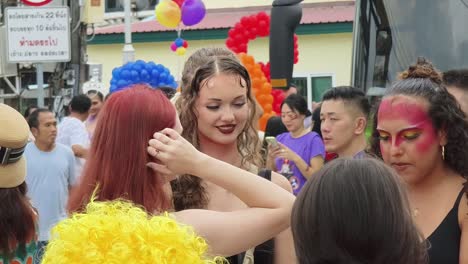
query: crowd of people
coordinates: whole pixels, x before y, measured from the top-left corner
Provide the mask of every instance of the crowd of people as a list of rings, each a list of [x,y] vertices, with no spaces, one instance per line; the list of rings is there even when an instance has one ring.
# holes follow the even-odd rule
[[[421,58],[400,75],[374,106],[361,89],[345,86],[331,88],[324,94],[321,102],[308,110],[306,100],[291,88],[281,106],[281,114],[268,120],[263,143],[258,132],[259,106],[254,97],[248,72],[233,53],[223,48],[202,48],[190,56],[183,69],[180,91],[140,84],[133,85],[104,97],[99,91],[89,91],[72,99],[69,106],[70,114],[59,123],[51,111],[33,106],[22,115],[10,107],[0,103],[0,231],[0,263],[165,263],[300,264],[395,264],[468,264],[468,125],[467,118],[468,70],[452,70],[441,74],[429,61]]]

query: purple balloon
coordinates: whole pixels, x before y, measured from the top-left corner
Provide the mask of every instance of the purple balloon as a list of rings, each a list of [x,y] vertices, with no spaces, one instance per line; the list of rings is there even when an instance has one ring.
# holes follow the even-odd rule
[[[200,0],[185,0],[182,6],[182,21],[186,26],[190,26],[194,25],[198,23],[204,18],[206,13],[206,9],[204,3]]]

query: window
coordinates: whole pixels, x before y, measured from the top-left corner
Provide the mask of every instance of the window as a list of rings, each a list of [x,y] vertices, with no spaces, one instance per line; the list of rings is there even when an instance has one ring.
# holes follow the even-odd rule
[[[312,101],[317,102],[321,101],[323,95],[326,91],[334,86],[334,74],[305,74],[301,75],[297,75],[293,77],[293,82],[297,85],[298,93],[307,98],[309,109],[311,108]]]
[[[124,1],[131,1],[129,0],[106,0],[105,3],[105,11],[108,12],[123,12],[124,10]],[[159,0],[138,0],[134,1],[132,0],[133,3],[138,11],[149,10],[154,10],[155,6],[158,4]]]

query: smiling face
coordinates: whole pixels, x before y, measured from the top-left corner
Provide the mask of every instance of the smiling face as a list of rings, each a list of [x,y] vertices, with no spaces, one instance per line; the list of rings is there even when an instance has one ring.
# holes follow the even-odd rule
[[[377,129],[380,137],[380,148],[384,162],[392,166],[408,183],[416,183],[422,180],[433,171],[435,167],[443,162],[441,154],[441,145],[445,145],[444,138],[435,129],[427,112],[428,107],[428,103],[422,100],[411,97],[398,95],[385,98],[382,102],[379,108]]]
[[[92,116],[97,116],[99,112],[103,105],[103,102],[102,102],[97,94],[92,94],[87,96],[91,99],[91,106],[89,110],[89,115]]]
[[[241,134],[245,127],[249,116],[249,108],[248,104],[246,83],[239,76],[220,73],[203,81],[198,97],[195,102],[198,121],[198,130],[200,141],[207,140],[220,144],[231,144],[237,142],[237,137]]]

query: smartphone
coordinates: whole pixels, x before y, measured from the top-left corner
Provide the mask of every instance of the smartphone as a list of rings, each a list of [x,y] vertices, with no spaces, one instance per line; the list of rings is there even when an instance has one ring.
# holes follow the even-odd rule
[[[270,136],[265,138],[266,142],[274,148],[279,147],[279,145],[275,137],[272,137]]]

